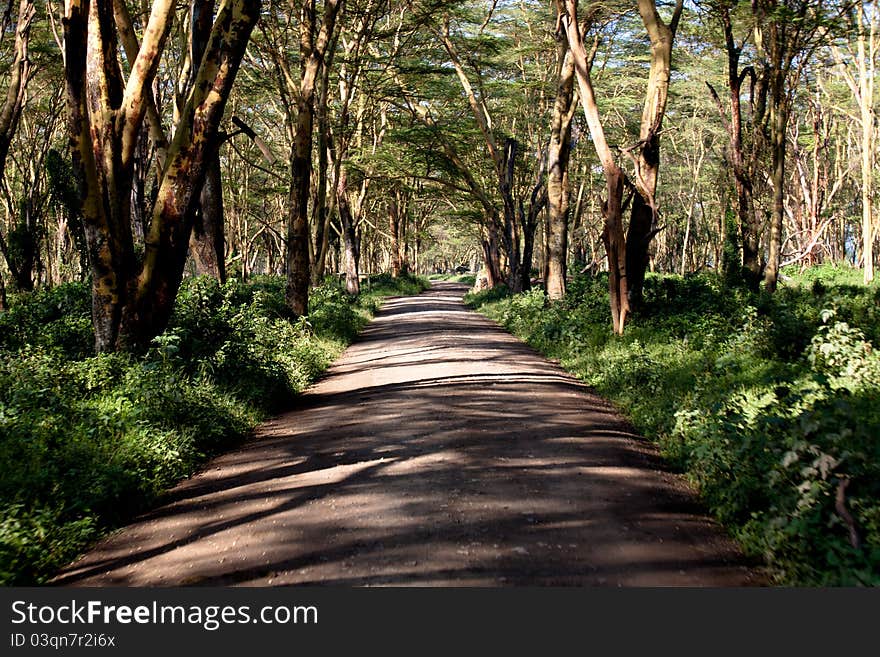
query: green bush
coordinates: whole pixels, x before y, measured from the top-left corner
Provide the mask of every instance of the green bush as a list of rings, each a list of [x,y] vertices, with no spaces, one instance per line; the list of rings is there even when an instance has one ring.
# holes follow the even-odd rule
[[[644,309],[630,321],[623,337],[611,334],[606,277],[576,278],[563,301],[547,305],[535,291],[512,297],[503,292],[486,291],[468,301],[615,401],[643,433],[657,441],[666,457],[684,471],[708,505],[750,553],[763,558],[778,582],[809,585],[880,585],[880,344],[880,287],[852,285],[852,277],[828,268],[804,274],[772,295],[728,287],[716,276],[648,276]]]
[[[11,300],[11,306],[8,311],[0,313],[0,351],[14,351],[28,347],[39,347],[56,350],[73,358],[81,358],[94,353],[94,338],[92,330],[90,313],[91,293],[87,283],[67,283],[56,287],[23,294]]]
[[[293,319],[284,301],[284,280],[265,276],[246,283],[231,281],[223,286],[211,278],[197,277],[183,282],[169,326],[144,355],[110,354],[92,355],[93,336],[89,319],[90,294],[86,285],[72,284],[19,297],[8,312],[0,314],[0,527],[0,585],[42,583],[102,533],[154,503],[171,484],[188,475],[208,457],[238,441],[267,414],[280,408],[319,374],[355,336],[385,295],[418,292],[428,284],[417,278],[380,279],[359,299],[349,299],[337,285],[328,284],[313,291],[309,317]]]

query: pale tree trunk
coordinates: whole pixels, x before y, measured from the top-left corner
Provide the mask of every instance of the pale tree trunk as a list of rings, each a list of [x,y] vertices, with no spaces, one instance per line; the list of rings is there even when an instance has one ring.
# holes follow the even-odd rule
[[[193,208],[201,191],[224,108],[253,26],[259,15],[259,3],[236,0],[222,1],[196,81],[167,154],[167,160],[153,208],[142,267],[135,262],[130,217],[131,188],[135,149],[151,96],[150,89],[172,20],[175,3],[168,0],[156,0],[144,31],[143,43],[132,62],[130,76],[124,83],[119,65],[116,20],[123,29],[123,14],[104,3],[68,0],[64,25],[66,86],[73,162],[80,181],[81,205],[93,278],[93,318],[98,352],[124,347],[142,348],[167,325],[184,268],[190,234]]]
[[[574,58],[569,50],[565,34],[560,30],[557,35],[558,83],[551,123],[551,131],[548,152],[548,174],[547,185],[548,207],[545,235],[545,290],[549,299],[556,300],[564,297],[566,289],[569,205],[569,177],[568,170],[571,148],[571,126],[576,104],[574,97]]]
[[[330,81],[330,73],[335,45],[331,45],[328,49],[320,80],[319,100],[317,110],[318,138],[318,177],[315,195],[313,222],[315,226],[314,257],[312,264],[312,285],[318,285],[324,277],[329,239],[331,212],[327,205],[328,169],[328,154],[330,134],[330,125],[328,111],[328,104]],[[339,34],[334,30],[334,35]]]
[[[878,32],[880,13],[874,0],[859,4],[855,6],[856,34],[855,50],[848,46],[849,59],[855,63],[858,72],[853,75],[839,47],[831,46],[835,61],[859,107],[861,156],[860,161],[862,217],[862,246],[864,281],[868,285],[874,278],[873,236],[875,231],[873,204],[873,175],[875,155],[874,92],[878,43]]]
[[[338,210],[342,227],[343,257],[346,293],[352,296],[357,296],[360,292],[359,270],[360,250],[354,218],[352,212],[347,189],[348,180],[347,169],[343,163],[339,168],[336,192]]]
[[[29,56],[30,31],[35,12],[33,0],[21,0],[15,24],[15,41],[12,49],[13,58],[8,70],[9,84],[0,111],[0,179],[5,175],[5,166],[10,146],[18,126],[25,97],[25,91],[31,75],[32,67]]]
[[[627,182],[625,173],[617,164],[606,138],[600,117],[590,74],[595,47],[590,54],[585,49],[581,29],[577,21],[577,0],[557,0],[557,9],[566,31],[570,50],[573,56],[581,103],[596,152],[602,165],[605,177],[606,198],[603,203],[602,211],[605,222],[602,236],[608,260],[609,276],[609,291],[613,330],[617,334],[622,334],[630,310],[626,266],[626,244],[623,227],[623,205],[624,189]]]
[[[617,163],[605,136],[590,75],[591,64],[598,44],[594,43],[592,53],[587,54],[577,16],[577,0],[558,0],[557,9],[567,34],[570,49],[574,58],[575,70],[581,101],[594,146],[603,168],[606,180],[606,199],[603,205],[605,224],[603,235],[609,266],[609,286],[613,330],[620,335],[623,331],[626,319],[634,304],[639,303],[648,262],[648,247],[657,230],[656,188],[659,165],[659,139],[668,96],[672,45],[683,8],[683,0],[677,0],[669,26],[660,19],[654,0],[638,0],[638,8],[651,42],[651,63],[638,143],[633,157],[636,174],[635,179],[631,184]],[[625,238],[622,219],[624,190],[630,184],[633,190],[633,204],[629,228]]]
[[[401,237],[401,194],[399,189],[395,189],[389,196],[388,206],[389,222],[391,273],[393,278],[398,278],[404,272],[404,261],[405,257],[402,252]]]
[[[660,159],[660,138],[668,97],[673,43],[683,8],[683,0],[677,0],[669,25],[664,23],[657,11],[656,0],[637,0],[638,8],[651,41],[651,60],[645,102],[641,120],[639,141],[634,156],[636,174],[633,181],[634,191],[631,214],[626,240],[626,269],[628,277],[628,291],[631,308],[636,308],[642,304],[644,282],[649,260],[649,247],[652,239],[659,229],[656,196]]]
[[[807,0],[788,3],[788,12],[783,15],[778,12],[780,3],[775,0],[752,0],[752,9],[756,19],[755,41],[758,58],[765,61],[769,72],[768,107],[770,118],[770,147],[772,159],[770,181],[773,187],[773,203],[771,219],[768,261],[764,273],[765,289],[772,293],[777,289],[782,253],[783,224],[785,216],[786,146],[788,123],[794,89],[797,85],[797,79],[791,79],[795,58],[811,46],[811,41],[824,29],[813,14],[815,4]]]
[[[765,288],[772,293],[777,289],[781,258],[782,236],[785,208],[786,135],[788,120],[788,111],[784,88],[784,75],[775,65],[771,83],[771,153],[772,157],[771,178],[773,189],[773,206],[771,218],[768,260],[764,275]]]

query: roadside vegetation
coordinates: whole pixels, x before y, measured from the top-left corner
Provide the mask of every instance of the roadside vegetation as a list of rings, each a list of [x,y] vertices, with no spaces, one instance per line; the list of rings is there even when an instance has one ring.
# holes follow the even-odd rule
[[[860,271],[825,266],[790,275],[775,295],[751,292],[709,274],[652,276],[646,281],[644,309],[632,319],[623,336],[614,336],[607,319],[608,285],[606,276],[576,278],[563,301],[547,304],[541,289],[511,296],[497,289],[470,296],[468,302],[615,402],[631,419],[638,431],[657,442],[665,456],[688,476],[708,506],[751,555],[763,559],[777,582],[798,585],[880,585],[880,310],[880,285],[863,286]]]
[[[434,281],[443,281],[456,283],[460,283],[473,286],[476,282],[476,276],[473,274],[433,274],[428,276],[428,279]]]
[[[13,298],[8,311],[0,313],[0,529],[0,585],[40,584],[102,534],[158,501],[165,489],[191,473],[209,457],[242,440],[261,419],[285,406],[337,357],[388,295],[416,294],[428,286],[424,278],[373,276],[357,300],[351,300],[338,283],[326,283],[312,292],[308,317],[293,318],[284,299],[285,280],[281,277],[257,277],[246,283],[234,280],[222,285],[210,277],[189,278],[181,288],[169,328],[156,338],[145,353],[94,353],[94,336],[90,316],[90,289],[87,283],[70,283]]]

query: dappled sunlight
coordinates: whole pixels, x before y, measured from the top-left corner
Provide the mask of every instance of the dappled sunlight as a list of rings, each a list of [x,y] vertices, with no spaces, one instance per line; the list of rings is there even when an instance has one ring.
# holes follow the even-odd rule
[[[249,444],[212,462],[204,471],[170,492],[166,504],[105,543],[60,576],[57,583],[151,585],[387,584],[462,585],[537,584],[741,584],[749,579],[734,548],[694,506],[691,492],[662,466],[654,451],[636,437],[606,402],[488,321],[466,310],[454,296],[432,292],[415,299],[391,299],[362,336],[314,387],[301,396],[293,410],[266,423]]]

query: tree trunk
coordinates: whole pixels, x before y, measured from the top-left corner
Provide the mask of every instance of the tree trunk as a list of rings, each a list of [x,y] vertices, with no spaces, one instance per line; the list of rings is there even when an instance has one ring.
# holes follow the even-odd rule
[[[289,215],[287,237],[287,279],[286,300],[293,313],[298,316],[308,315],[309,288],[311,277],[309,254],[311,238],[308,219],[308,211],[312,166],[312,150],[317,76],[323,65],[327,48],[332,38],[338,12],[343,0],[326,0],[321,29],[316,40],[315,35],[316,10],[314,0],[306,0],[301,13],[301,39],[300,46],[301,80],[296,100],[297,112],[294,136],[290,157],[291,183],[289,197]]]
[[[530,207],[528,215],[526,215],[521,204],[520,213],[523,235],[522,244],[522,260],[520,268],[520,275],[521,277],[520,288],[523,292],[531,288],[531,275],[534,252],[535,238],[538,226],[538,216],[543,206],[534,204]]]
[[[331,209],[327,207],[327,196],[329,161],[328,151],[331,143],[328,103],[330,84],[330,74],[338,32],[334,32],[332,42],[328,49],[320,80],[319,99],[317,110],[318,140],[318,177],[315,196],[314,211],[315,237],[314,250],[315,256],[312,266],[312,285],[318,285],[324,279],[330,234]]]
[[[197,273],[214,277],[222,283],[226,282],[224,214],[222,188],[222,176],[219,156],[214,156],[208,169],[197,210],[194,215],[194,221],[190,248],[196,265]]]
[[[35,13],[34,0],[20,0],[15,28],[15,39],[12,51],[12,61],[7,71],[10,79],[5,98],[0,109],[0,179],[4,175],[6,162],[10,146],[18,126],[25,97],[26,88],[30,78],[32,65],[29,59],[30,30]]]
[[[356,296],[360,294],[359,268],[360,246],[348,196],[347,183],[347,169],[343,163],[340,167],[336,192],[337,198],[337,205],[342,226],[342,237],[344,256],[345,285],[347,294],[351,296]]]
[[[637,178],[633,183],[634,200],[628,235],[624,238],[622,221],[624,189],[628,182],[626,176],[617,164],[604,132],[590,75],[593,54],[587,54],[577,19],[577,0],[557,0],[557,10],[567,35],[570,50],[574,59],[576,78],[587,124],[606,179],[606,199],[603,205],[605,224],[603,235],[609,266],[609,288],[613,330],[622,335],[632,299],[638,301],[641,297],[641,287],[648,262],[648,246],[654,233],[657,214],[655,200],[659,154],[659,137],[668,95],[672,45],[683,8],[683,0],[677,0],[669,26],[662,23],[653,0],[638,0],[637,5],[651,41],[651,66],[641,123],[640,140],[635,158]]]
[[[400,237],[401,225],[399,197],[400,193],[399,190],[394,190],[389,196],[388,210],[389,216],[390,254],[391,274],[393,278],[397,278],[401,275],[403,268],[403,259],[401,253]]]
[[[651,42],[651,62],[635,163],[634,195],[626,240],[626,270],[630,306],[633,310],[642,304],[645,275],[649,264],[649,249],[652,238],[659,229],[656,196],[660,159],[660,136],[668,98],[670,80],[672,48],[683,6],[682,0],[678,0],[668,26],[664,23],[657,12],[655,0],[637,0],[638,8]]]
[[[31,76],[32,65],[29,59],[30,32],[35,12],[33,0],[20,0],[14,29],[15,37],[12,49],[12,60],[7,71],[9,78],[9,84],[0,111],[0,180],[4,177],[9,150],[19,124],[27,86]],[[16,288],[23,291],[33,290],[33,272],[37,248],[36,237],[31,225],[32,218],[25,212],[15,227],[10,226],[9,241],[13,243],[11,249],[0,233],[0,248]],[[11,11],[11,1],[8,6],[7,11]]]
[[[308,315],[309,286],[310,282],[308,204],[311,176],[312,133],[314,108],[310,100],[301,97],[298,107],[295,135],[291,151],[290,164],[291,183],[289,197],[288,245],[287,260],[287,287],[286,296],[288,305],[296,316]]]
[[[502,235],[503,244],[508,264],[507,285],[512,292],[517,293],[523,290],[522,283],[520,241],[516,208],[513,197],[513,177],[518,144],[514,138],[506,138],[503,156],[498,174],[499,180],[499,190],[503,203],[504,228]]]
[[[602,237],[608,259],[609,277],[609,291],[613,330],[615,334],[622,335],[628,315],[630,311],[626,262],[626,253],[627,245],[624,236],[622,215],[625,178],[625,174],[619,169],[606,175],[606,198],[602,210],[605,223]]]
[[[488,287],[492,288],[502,283],[503,279],[501,271],[500,255],[498,243],[498,239],[497,218],[490,214],[486,219],[484,228],[486,236],[481,242]]]
[[[93,318],[98,352],[122,347],[143,348],[167,325],[184,268],[194,208],[203,185],[223,111],[253,27],[259,15],[260,4],[243,0],[226,0],[221,4],[194,87],[174,135],[153,208],[142,268],[136,269],[130,219],[131,186],[136,144],[147,109],[150,89],[171,23],[175,3],[170,0],[158,0],[153,5],[141,45],[124,88],[119,65],[115,17],[108,3],[90,2],[88,14],[82,0],[69,0],[64,24],[67,97],[74,166],[80,181],[81,205],[93,279]]]
[[[557,49],[559,62],[557,92],[552,115],[550,140],[548,150],[548,176],[547,187],[548,207],[545,235],[545,290],[549,299],[556,300],[563,298],[566,291],[566,280],[568,241],[569,197],[569,179],[568,170],[571,148],[571,126],[575,108],[574,97],[574,60],[568,48],[565,34],[561,32],[557,34]]]
[[[765,93],[766,87],[763,75],[759,76],[751,69],[739,71],[741,49],[735,42],[729,6],[722,4],[718,7],[725,39],[730,109],[730,117],[728,121],[718,96],[713,87],[708,86],[717,103],[730,139],[727,155],[733,178],[737,198],[736,209],[740,231],[742,254],[742,272],[748,286],[757,291],[763,268],[760,259],[760,225],[754,202],[754,173],[759,146],[756,142],[751,145],[752,160],[747,166],[745,150],[743,143],[742,88],[746,75],[752,74],[754,86],[752,96],[756,99],[752,120],[752,141],[757,142],[760,136],[764,102],[760,97]]]
[[[198,204],[194,210],[194,223],[191,238],[191,251],[195,261],[197,273],[214,277],[222,283],[226,281],[225,260],[225,223],[222,190],[222,175],[217,145],[212,145],[212,149],[215,153],[208,167],[207,175]],[[191,89],[195,82],[199,67],[206,51],[214,17],[215,0],[190,0],[190,52],[191,72],[189,84]]]
[[[774,81],[772,91],[771,124],[771,143],[772,165],[771,179],[773,186],[773,209],[771,220],[768,261],[764,274],[765,288],[772,293],[777,289],[781,255],[783,224],[785,213],[785,178],[786,134],[788,119],[788,111],[784,88],[784,77],[778,67],[774,66]]]

